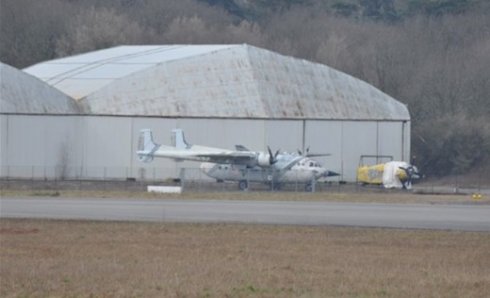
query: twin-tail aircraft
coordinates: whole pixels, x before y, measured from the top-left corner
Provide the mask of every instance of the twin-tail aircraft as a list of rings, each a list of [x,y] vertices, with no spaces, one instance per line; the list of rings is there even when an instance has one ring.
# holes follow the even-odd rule
[[[219,181],[236,181],[240,190],[247,190],[250,182],[261,182],[269,184],[277,188],[286,183],[305,183],[305,191],[311,191],[315,182],[322,177],[339,176],[336,172],[331,172],[310,157],[316,156],[326,156],[330,154],[310,154],[308,151],[304,154],[300,152],[296,153],[282,153],[278,149],[274,154],[268,146],[268,152],[252,151],[241,145],[236,145],[236,150],[230,150],[189,144],[185,139],[183,131],[179,129],[172,129],[174,146],[156,144],[153,140],[151,129],[142,129],[140,133],[137,154],[141,162],[150,162],[156,157],[170,158],[179,161],[185,160],[202,162],[200,168],[208,176]]]

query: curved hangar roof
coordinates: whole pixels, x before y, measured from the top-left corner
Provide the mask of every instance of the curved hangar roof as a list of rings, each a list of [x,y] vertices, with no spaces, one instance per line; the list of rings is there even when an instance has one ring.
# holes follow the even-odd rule
[[[94,114],[193,117],[281,118],[410,120],[407,108],[401,103],[365,82],[324,65],[281,55],[270,51],[246,45],[175,45],[171,46],[121,46],[41,63],[24,70],[76,99],[86,113]]]
[[[46,84],[40,80],[22,71],[7,65],[0,62],[0,113],[33,113],[73,114],[78,114],[79,110],[77,104],[73,99],[56,89]]]

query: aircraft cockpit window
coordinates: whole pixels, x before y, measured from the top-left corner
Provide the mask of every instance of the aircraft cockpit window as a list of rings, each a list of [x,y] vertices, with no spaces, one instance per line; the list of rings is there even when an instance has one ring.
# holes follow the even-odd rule
[[[312,162],[310,162],[309,165],[310,167],[314,167],[314,163]]]

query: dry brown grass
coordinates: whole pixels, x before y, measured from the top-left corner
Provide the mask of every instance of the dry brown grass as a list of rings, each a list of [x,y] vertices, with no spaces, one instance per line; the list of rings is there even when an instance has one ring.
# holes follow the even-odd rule
[[[443,195],[429,194],[419,194],[408,192],[386,190],[374,193],[370,192],[357,191],[339,192],[318,192],[314,193],[296,192],[262,192],[258,191],[242,192],[185,192],[181,194],[162,194],[143,192],[109,191],[101,191],[97,190],[89,191],[64,190],[60,191],[6,190],[0,190],[0,197],[4,196],[27,197],[52,197],[75,198],[104,198],[139,199],[137,198],[162,200],[169,199],[196,199],[219,200],[253,200],[298,201],[321,201],[344,202],[363,202],[392,203],[471,203],[490,204],[490,196],[484,195],[482,199],[478,201],[473,200],[471,195],[455,195],[447,194]]]
[[[414,231],[410,230],[241,225],[225,225],[57,221],[0,219],[0,226],[0,296],[6,297],[84,296],[111,297],[121,296],[142,297],[415,297],[487,297],[490,292],[490,234],[441,231]]]

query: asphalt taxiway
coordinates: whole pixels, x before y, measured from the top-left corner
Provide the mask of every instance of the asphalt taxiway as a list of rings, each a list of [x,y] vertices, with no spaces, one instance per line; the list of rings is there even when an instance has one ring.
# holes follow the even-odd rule
[[[440,204],[395,204],[373,203],[308,202],[274,201],[259,201],[193,200],[98,199],[100,198],[69,199],[44,197],[34,198],[4,197],[0,199],[0,218],[30,218],[135,221],[214,223],[240,223],[302,225],[319,225],[419,229],[457,230],[464,231],[490,231],[490,205]]]

